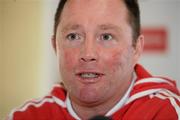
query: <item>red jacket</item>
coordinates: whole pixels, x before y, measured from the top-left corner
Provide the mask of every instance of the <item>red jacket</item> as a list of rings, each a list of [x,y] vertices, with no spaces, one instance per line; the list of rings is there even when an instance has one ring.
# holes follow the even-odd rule
[[[154,77],[147,72],[144,68],[139,65],[136,65],[135,70],[137,76],[137,80],[135,82],[132,90],[128,99],[128,100],[125,105],[109,117],[110,117],[114,120],[176,120],[180,119],[180,94],[177,88],[176,87],[175,82],[165,78],[159,77]],[[44,98],[37,100],[33,100],[28,102],[20,108],[16,109],[8,116],[8,120],[75,120],[68,111],[66,107],[66,92],[63,88],[58,85],[53,88],[53,89],[50,95],[44,97]]]

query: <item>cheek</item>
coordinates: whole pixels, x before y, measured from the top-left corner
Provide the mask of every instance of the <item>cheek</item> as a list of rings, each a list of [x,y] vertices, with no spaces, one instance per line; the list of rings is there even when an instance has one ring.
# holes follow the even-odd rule
[[[74,67],[77,63],[77,58],[78,52],[77,54],[76,50],[68,49],[62,49],[59,55],[60,68],[68,71],[72,71]]]
[[[103,55],[104,59],[104,64],[108,66],[107,67],[111,69],[113,73],[114,72],[115,72],[119,65],[121,64],[122,60],[121,61],[122,57],[122,51],[121,50],[119,51],[115,50],[117,51],[113,50],[115,51],[107,52],[106,53],[108,54]]]
[[[112,73],[113,74],[118,71],[123,71],[126,67],[130,65],[131,63],[132,56],[131,51],[129,51],[125,49],[120,49],[122,50],[116,50],[112,51],[107,55],[103,58],[105,58],[105,64],[106,64],[109,69],[110,67],[110,69]]]
[[[113,71],[114,73],[118,71],[119,71],[119,69],[122,65],[123,61],[122,60],[122,52],[115,52],[117,53],[113,54],[111,59],[110,64],[109,64],[112,69],[112,73]]]

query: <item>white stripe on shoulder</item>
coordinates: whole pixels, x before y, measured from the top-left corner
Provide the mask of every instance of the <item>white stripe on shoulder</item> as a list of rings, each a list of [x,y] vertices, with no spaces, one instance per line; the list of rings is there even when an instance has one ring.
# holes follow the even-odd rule
[[[14,118],[13,117],[14,113],[20,111],[18,112],[22,112],[26,110],[29,106],[33,106],[38,108],[39,107],[43,105],[43,104],[47,102],[52,103],[55,101],[51,98],[40,98],[42,99],[37,99],[31,100],[24,105],[18,108],[13,109],[10,114],[9,117],[10,120]],[[39,103],[36,103],[37,102]]]
[[[127,104],[139,98],[149,95],[150,98],[157,97],[164,100],[165,99],[169,99],[172,106],[174,107],[179,119],[180,120],[180,108],[178,104],[176,102],[177,99],[180,103],[180,96],[179,96],[172,92],[166,89],[160,88],[162,89],[151,89],[140,92],[135,94],[130,97],[126,103]],[[157,94],[152,94],[155,93]]]
[[[173,97],[179,101],[180,103],[180,96],[179,96],[176,94],[168,90],[164,89],[163,91],[159,91],[159,93],[161,93],[169,97]]]
[[[131,96],[126,103],[127,104],[139,98],[149,95],[153,93],[155,93],[163,89],[150,89],[148,90],[144,90],[146,91],[139,92]]]
[[[64,108],[66,108],[66,105],[64,101],[54,96],[53,97],[54,101],[59,105]]]
[[[136,82],[135,81],[135,85],[142,84],[143,83],[147,83],[151,82],[156,83],[167,83],[173,86],[174,86],[172,83],[162,78],[159,78],[155,77],[153,78],[147,78],[140,80]]]
[[[13,118],[13,114],[16,112],[22,112],[28,109],[29,106],[33,106],[37,108],[42,106],[43,104],[48,103],[53,103],[57,102],[59,106],[60,105],[62,107],[66,106],[64,105],[66,104],[62,101],[60,100],[56,100],[58,99],[54,97],[53,98],[49,98],[35,99],[28,102],[24,105],[21,107],[13,109],[9,116],[9,119],[11,120]]]
[[[153,96],[160,98],[161,99],[169,99],[169,100],[171,104],[174,108],[177,114],[178,118],[178,120],[180,119],[180,108],[178,104],[177,104],[175,99],[171,96],[165,96],[159,93]]]

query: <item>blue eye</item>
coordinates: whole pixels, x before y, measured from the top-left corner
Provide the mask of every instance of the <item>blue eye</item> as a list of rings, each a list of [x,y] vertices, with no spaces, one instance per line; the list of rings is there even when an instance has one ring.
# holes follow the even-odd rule
[[[67,39],[73,41],[73,40],[77,40],[81,38],[80,37],[79,34],[75,33],[71,33],[67,35]]]
[[[113,38],[111,34],[107,33],[101,35],[101,40],[105,40],[106,41],[114,39]]]

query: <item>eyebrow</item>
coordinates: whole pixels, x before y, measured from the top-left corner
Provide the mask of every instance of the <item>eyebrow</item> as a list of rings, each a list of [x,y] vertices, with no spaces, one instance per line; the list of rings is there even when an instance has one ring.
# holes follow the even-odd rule
[[[111,30],[121,31],[121,28],[119,26],[112,24],[101,24],[103,25],[98,25],[98,27],[97,28],[101,30],[110,30],[113,29]],[[73,24],[75,25],[69,24],[68,24],[63,27],[65,28],[62,28],[62,32],[67,32],[65,31],[72,30],[83,29],[82,25],[78,24]]]
[[[72,25],[73,24],[68,24],[67,26],[66,24],[64,28],[62,28],[62,32],[65,32],[69,30],[73,30],[82,29],[82,26],[78,24]]]
[[[121,28],[119,26],[112,24],[101,24],[103,25],[99,25],[98,28],[100,28],[102,30],[107,30],[111,29],[119,31],[121,31]]]

